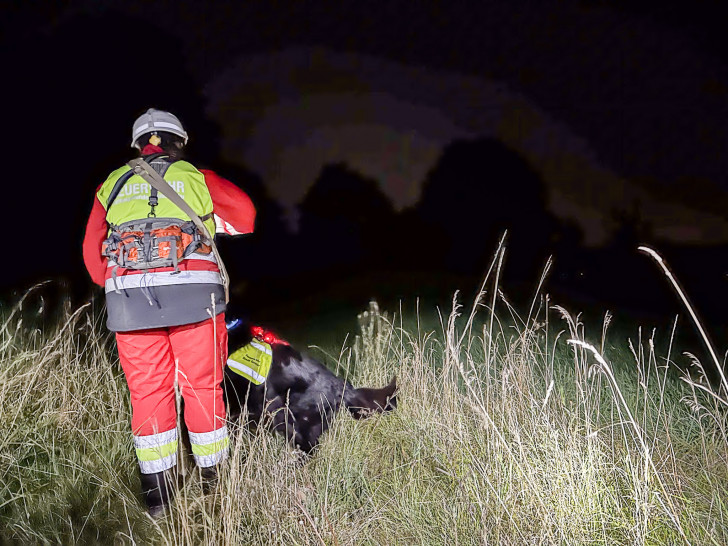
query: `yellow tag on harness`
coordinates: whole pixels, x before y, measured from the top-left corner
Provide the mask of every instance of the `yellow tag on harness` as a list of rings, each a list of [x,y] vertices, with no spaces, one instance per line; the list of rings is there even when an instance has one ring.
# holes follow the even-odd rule
[[[257,385],[262,384],[266,379],[272,363],[272,351],[271,346],[267,343],[254,339],[251,342],[234,352],[228,357],[227,364],[230,369],[236,373],[248,379],[253,383]]]

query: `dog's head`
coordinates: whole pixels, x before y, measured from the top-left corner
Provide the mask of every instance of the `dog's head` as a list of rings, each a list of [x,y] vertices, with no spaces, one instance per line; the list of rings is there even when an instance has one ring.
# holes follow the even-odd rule
[[[397,404],[396,391],[397,393],[396,375],[388,385],[382,388],[368,388],[350,389],[345,393],[344,397],[347,408],[356,419],[366,418],[375,413],[382,412],[387,412],[396,409]]]

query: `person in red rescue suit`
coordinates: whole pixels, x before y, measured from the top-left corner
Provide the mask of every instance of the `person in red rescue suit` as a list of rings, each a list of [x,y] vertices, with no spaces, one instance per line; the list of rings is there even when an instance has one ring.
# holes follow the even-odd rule
[[[223,282],[215,255],[201,242],[190,245],[179,259],[166,266],[145,268],[123,267],[127,262],[108,251],[109,240],[126,229],[139,235],[146,229],[168,220],[199,235],[189,216],[125,165],[111,173],[106,181],[98,187],[87,225],[83,245],[84,262],[93,282],[105,288],[108,317],[106,326],[115,333],[120,361],[130,390],[134,443],[140,467],[143,494],[149,512],[154,516],[163,514],[171,499],[171,485],[177,456],[177,420],[174,385],[177,380],[185,405],[184,417],[195,462],[202,472],[203,484],[215,483],[216,467],[228,454],[228,435],[221,383],[227,355],[227,334],[224,314],[226,302]],[[210,170],[196,168],[180,158],[188,136],[178,118],[169,112],[150,109],[134,122],[132,146],[140,150],[141,156],[184,200],[203,221],[210,232],[237,235],[253,232],[256,211],[249,197],[235,185]],[[132,255],[119,244],[127,259]]]

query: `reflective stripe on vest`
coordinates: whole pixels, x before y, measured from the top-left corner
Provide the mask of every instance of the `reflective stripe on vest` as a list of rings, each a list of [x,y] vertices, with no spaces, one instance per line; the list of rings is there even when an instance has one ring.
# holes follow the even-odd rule
[[[204,175],[187,161],[176,161],[171,164],[163,177],[171,186],[200,217],[212,213],[213,207],[212,199],[205,183]],[[106,219],[109,224],[118,225],[130,221],[146,218],[150,211],[149,200],[151,188],[145,180],[137,175],[132,175],[122,188],[107,211]],[[186,221],[191,219],[160,192],[158,196],[158,203],[154,212],[158,218],[178,218]],[[96,194],[105,209],[109,197],[117,181],[131,169],[126,165],[111,173]],[[211,234],[215,233],[216,228],[214,218],[209,218],[205,224]]]
[[[153,272],[147,272],[139,274],[123,275],[109,278],[105,280],[105,293],[121,290],[162,286],[193,284],[217,284],[222,285],[222,279],[220,273],[216,271],[192,270],[184,270],[177,273],[173,271]]]

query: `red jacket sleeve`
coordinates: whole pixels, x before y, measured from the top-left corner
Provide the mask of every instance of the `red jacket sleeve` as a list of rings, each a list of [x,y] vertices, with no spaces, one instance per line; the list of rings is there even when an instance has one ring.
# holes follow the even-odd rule
[[[86,268],[93,282],[98,285],[103,286],[106,272],[106,259],[101,256],[101,246],[107,235],[108,226],[106,220],[106,212],[100,201],[95,196],[93,206],[87,224],[83,244],[83,257]]]
[[[201,169],[213,202],[213,210],[215,217],[217,232],[232,235],[244,234],[253,232],[256,213],[255,207],[247,194],[229,181],[221,177],[211,170]]]

